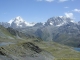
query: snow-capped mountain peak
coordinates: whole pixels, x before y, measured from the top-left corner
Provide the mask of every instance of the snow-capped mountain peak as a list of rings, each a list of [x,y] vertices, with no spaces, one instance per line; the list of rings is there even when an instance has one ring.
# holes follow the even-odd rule
[[[49,25],[58,26],[63,26],[61,25],[71,22],[75,23],[74,22],[71,18],[64,16],[59,16],[57,17],[53,17],[49,19],[48,20],[45,24],[45,25]]]
[[[10,20],[8,23],[11,25],[14,20]]]
[[[8,23],[10,23],[10,26],[13,22],[17,23],[25,21],[19,16],[15,18],[10,20]]]
[[[19,16],[15,18],[15,20],[20,22],[24,22],[24,20]]]
[[[34,26],[35,24],[36,23],[32,24],[34,23],[29,23],[24,20],[19,16],[15,18],[10,20],[8,23],[12,26],[10,27],[17,28],[23,28],[29,26]]]
[[[9,25],[7,27],[10,26],[8,27],[17,28],[25,28],[31,26],[58,26],[58,27],[62,26],[71,22],[72,23],[73,23],[77,24],[73,21],[74,20],[70,18],[65,16],[61,16],[53,17],[48,19],[47,22],[43,23],[29,23],[24,20],[24,19],[19,16],[18,16],[15,18],[10,20],[7,25]],[[1,23],[1,25],[5,25],[6,26],[6,24]],[[80,24],[79,22],[78,24]]]

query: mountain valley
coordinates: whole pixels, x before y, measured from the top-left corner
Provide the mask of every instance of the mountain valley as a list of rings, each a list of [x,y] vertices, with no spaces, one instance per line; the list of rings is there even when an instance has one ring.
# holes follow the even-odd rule
[[[72,19],[68,17],[63,16],[61,17],[62,16],[57,17],[53,17],[47,20],[47,22],[43,23],[42,22],[38,23],[29,23],[25,21],[19,16],[11,20],[7,23],[4,23],[0,24],[7,28],[10,27],[14,29],[19,31],[20,32],[24,33],[26,35],[30,35],[41,38],[42,39],[46,41],[54,41],[58,43],[70,46],[75,47],[80,47],[79,45],[80,45],[79,41],[80,43],[80,26],[79,22],[76,22]]]
[[[75,50],[74,51],[74,47],[80,47],[80,24],[73,21],[73,19],[69,18],[62,16],[64,17],[53,17],[49,19],[48,20],[47,22],[43,23],[39,22],[41,23],[29,23],[25,21],[19,16],[19,17],[14,18],[14,19],[9,21],[7,24],[7,22],[2,23],[1,21],[0,26],[0,60],[80,60],[80,52],[79,52]]]

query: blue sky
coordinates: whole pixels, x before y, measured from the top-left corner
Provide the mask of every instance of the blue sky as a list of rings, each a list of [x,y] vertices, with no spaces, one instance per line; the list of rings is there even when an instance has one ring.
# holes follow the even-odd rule
[[[0,0],[0,22],[7,22],[12,19],[18,16],[21,16],[25,21],[30,22],[43,22],[48,21],[46,20],[54,16],[66,16],[72,18],[76,21],[79,21],[80,19],[80,0]]]

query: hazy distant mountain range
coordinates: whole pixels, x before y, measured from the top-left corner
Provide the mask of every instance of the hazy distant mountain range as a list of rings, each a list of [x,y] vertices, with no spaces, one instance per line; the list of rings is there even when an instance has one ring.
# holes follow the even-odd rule
[[[44,23],[40,22],[41,23],[29,23],[24,20],[19,16],[13,19],[8,22],[1,22],[0,24],[7,28],[10,27],[19,31],[26,34],[27,35],[31,35],[42,38],[43,40],[48,41],[53,41],[63,44],[76,47],[80,47],[80,20],[79,22],[75,22],[73,19],[63,16],[54,17],[50,18]]]

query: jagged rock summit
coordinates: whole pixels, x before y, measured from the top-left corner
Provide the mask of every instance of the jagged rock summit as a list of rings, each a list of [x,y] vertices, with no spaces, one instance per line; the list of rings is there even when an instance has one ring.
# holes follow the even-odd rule
[[[65,24],[70,22],[74,22],[73,19],[70,18],[65,16],[60,16],[56,17],[53,17],[47,20],[48,21],[44,24],[48,26],[49,25],[57,26],[61,26]]]

